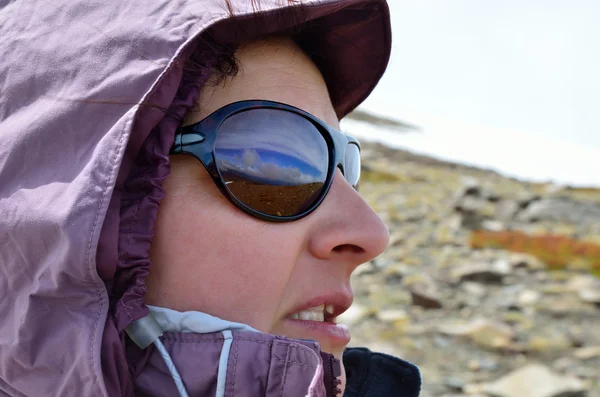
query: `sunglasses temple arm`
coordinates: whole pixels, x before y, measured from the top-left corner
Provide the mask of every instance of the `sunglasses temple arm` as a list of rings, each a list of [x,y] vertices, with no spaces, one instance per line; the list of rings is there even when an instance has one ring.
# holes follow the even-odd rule
[[[197,144],[202,143],[206,140],[206,136],[202,134],[195,132],[185,134],[178,132],[175,136],[174,142],[170,150],[170,153],[181,153],[185,152],[183,147]]]

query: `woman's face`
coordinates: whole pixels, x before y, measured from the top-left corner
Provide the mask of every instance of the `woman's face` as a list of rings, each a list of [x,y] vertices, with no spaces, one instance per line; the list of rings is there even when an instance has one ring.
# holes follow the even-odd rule
[[[338,169],[329,193],[316,211],[301,220],[284,223],[269,223],[250,216],[235,207],[222,195],[198,160],[190,156],[174,155],[171,159],[171,174],[164,183],[165,195],[160,205],[151,252],[152,267],[147,282],[147,303],[182,311],[202,311],[227,320],[245,323],[261,331],[296,338],[317,340],[323,350],[340,357],[349,339],[346,331],[327,322],[295,319],[290,317],[306,308],[332,304],[336,312],[346,309],[353,301],[349,275],[361,264],[370,260],[382,252],[388,243],[388,230],[378,217],[346,181]],[[323,78],[316,66],[291,40],[276,38],[255,42],[245,46],[236,53],[240,67],[238,75],[219,85],[208,84],[202,89],[198,103],[200,111],[186,115],[186,124],[194,123],[225,105],[239,100],[262,99],[283,102],[305,110],[335,128],[340,128]]]

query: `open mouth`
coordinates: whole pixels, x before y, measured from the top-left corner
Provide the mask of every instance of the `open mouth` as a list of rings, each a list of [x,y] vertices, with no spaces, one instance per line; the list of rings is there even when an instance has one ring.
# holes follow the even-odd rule
[[[334,314],[336,309],[334,305],[330,304],[321,304],[321,305],[312,307],[295,313],[290,315],[288,318],[296,320],[300,320],[322,322],[334,322],[335,318]]]
[[[290,337],[315,340],[320,343],[322,348],[327,352],[342,351],[350,341],[351,337],[348,327],[343,324],[337,323],[337,317],[348,309],[352,303],[353,297],[351,293],[347,291],[337,291],[315,297],[294,308],[292,312],[285,317],[284,335]]]

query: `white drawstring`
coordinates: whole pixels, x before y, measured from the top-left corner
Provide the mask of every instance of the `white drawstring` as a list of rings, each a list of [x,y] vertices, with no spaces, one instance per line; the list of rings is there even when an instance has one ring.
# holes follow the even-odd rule
[[[190,332],[201,333],[222,332],[224,339],[218,367],[216,397],[224,397],[225,391],[227,369],[230,350],[233,340],[232,331],[237,330],[259,332],[245,324],[227,321],[201,312],[179,312],[168,309],[149,305],[150,314],[132,323],[126,330],[131,339],[142,349],[154,344],[165,363],[181,397],[189,397],[182,379],[171,357],[159,338],[164,331],[179,332]]]
[[[180,396],[181,397],[188,397],[188,394],[183,383],[182,379],[173,362],[171,357],[162,343],[159,338],[154,341],[154,344],[158,350],[164,361],[174,381]]]
[[[216,397],[224,397],[225,393],[226,378],[228,362],[230,350],[233,340],[232,332],[229,330],[223,330],[222,333],[224,338],[223,345],[220,357],[217,378]]]

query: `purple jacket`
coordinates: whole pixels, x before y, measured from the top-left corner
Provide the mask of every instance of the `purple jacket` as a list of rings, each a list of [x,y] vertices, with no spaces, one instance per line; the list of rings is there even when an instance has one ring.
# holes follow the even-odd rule
[[[182,65],[192,52],[204,51],[201,37],[207,31],[225,43],[278,32],[309,20],[318,40],[305,43],[308,51],[332,56],[317,61],[325,78],[339,118],[357,106],[375,86],[387,65],[391,43],[388,10],[384,0],[304,1],[285,8],[281,0],[250,1],[234,0],[231,10],[220,0],[87,1],[57,0],[49,4],[35,1],[7,0],[0,5],[0,209],[0,396],[177,396],[177,375],[189,395],[260,396],[333,396],[340,367],[313,342],[293,340],[233,327],[205,333],[162,330],[143,302],[145,291],[144,279],[150,266],[148,257],[158,205],[163,194],[162,183],[169,172],[168,153],[179,118],[195,103],[201,82],[182,83]],[[363,372],[361,378],[359,389],[370,382]],[[352,62],[358,55],[366,62]],[[215,61],[207,56],[206,67]]]

